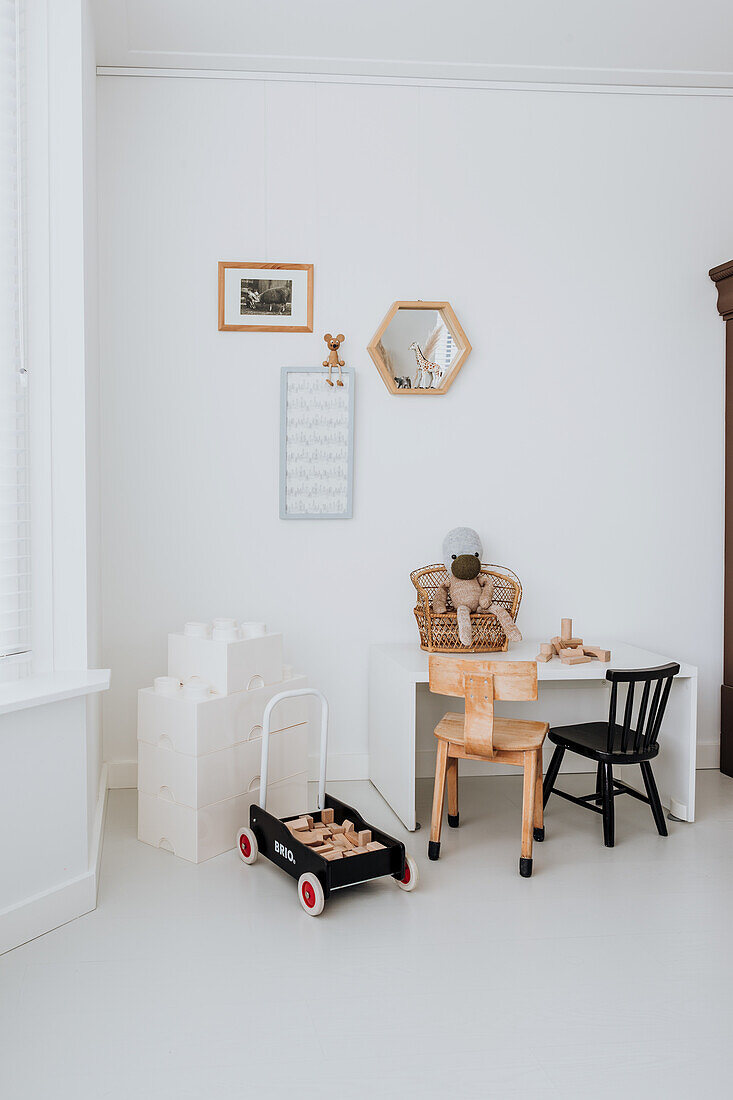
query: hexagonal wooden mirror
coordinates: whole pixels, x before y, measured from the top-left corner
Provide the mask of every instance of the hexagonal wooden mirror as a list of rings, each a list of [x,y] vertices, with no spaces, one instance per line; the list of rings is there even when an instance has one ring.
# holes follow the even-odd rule
[[[369,344],[367,349],[390,393],[398,395],[439,395],[447,392],[471,350],[471,346],[449,302],[397,301],[391,307]]]

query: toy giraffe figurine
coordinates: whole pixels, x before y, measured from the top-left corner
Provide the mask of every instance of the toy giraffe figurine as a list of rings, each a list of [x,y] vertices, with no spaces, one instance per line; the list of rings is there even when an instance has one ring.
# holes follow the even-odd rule
[[[440,381],[442,373],[441,369],[439,365],[426,359],[421,350],[416,340],[410,346],[410,350],[414,351],[417,364],[417,370],[412,388],[421,388],[428,389],[433,388],[435,379]],[[428,379],[428,385],[423,384],[426,378]]]

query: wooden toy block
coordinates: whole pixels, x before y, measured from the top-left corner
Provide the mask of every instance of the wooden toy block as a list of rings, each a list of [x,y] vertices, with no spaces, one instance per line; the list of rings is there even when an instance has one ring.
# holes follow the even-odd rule
[[[565,648],[578,647],[583,645],[583,639],[581,638],[572,637],[568,639],[562,639],[562,644]]]
[[[346,833],[352,832],[354,829],[354,823],[349,820],[350,819],[345,819],[342,824],[343,824],[343,828]]]
[[[352,847],[351,846],[344,833],[333,834],[332,841],[334,845],[340,848],[345,849]]]
[[[367,846],[359,846],[353,849],[353,854],[367,854]]]
[[[300,831],[296,837],[299,841],[307,846],[312,846],[323,843],[321,835],[314,830],[305,832]]]
[[[341,859],[343,854],[340,850],[336,849],[332,849],[328,852],[322,853],[325,859],[330,861],[332,860]]]
[[[584,655],[582,647],[563,647],[560,651],[560,657],[569,657],[582,656]]]
[[[331,808],[326,808],[321,811],[321,821],[326,824],[332,824],[334,820],[334,810]]]
[[[295,820],[287,822],[287,826],[290,831],[297,831],[306,830],[309,828],[308,823],[305,817],[301,817]]]
[[[561,650],[564,646],[564,642],[560,638],[556,636],[551,639],[551,643],[553,647],[556,654],[559,655]]]
[[[346,833],[347,839],[353,847],[358,845],[358,834],[353,829]]]
[[[344,858],[353,856],[356,854],[354,850],[350,848],[343,851],[343,856]]]
[[[367,851],[375,851],[384,849],[386,846],[381,843],[376,841],[373,841],[367,844]]]
[[[550,653],[541,652],[536,656],[535,660],[538,662],[545,663],[551,660],[554,654],[551,649]]]
[[[603,663],[608,663],[611,658],[611,654],[610,650],[604,649],[594,646],[584,646],[583,649],[585,654],[596,658]]]
[[[561,657],[561,662],[567,665],[575,665],[583,663],[588,663],[592,661],[592,658],[587,656],[582,655],[580,656],[575,656]]]
[[[312,850],[320,854],[326,854],[326,853],[334,850],[333,845],[326,844],[319,845],[313,846]]]
[[[340,834],[345,832],[344,826],[341,824],[332,823],[330,826],[330,831],[331,835],[335,835]]]
[[[563,618],[561,621],[561,627],[560,636],[564,643],[572,637],[572,619],[568,618]]]
[[[313,830],[320,832],[326,832],[328,828],[326,824],[319,822],[314,823]]]
[[[308,829],[312,829],[314,824],[314,820],[312,816],[310,815],[304,815],[306,821],[308,826]]]
[[[359,847],[365,847],[370,843],[372,838],[370,830],[360,831],[357,835],[357,839]]]
[[[542,654],[552,656],[553,652],[553,647],[551,643],[541,643],[540,647],[540,651]]]

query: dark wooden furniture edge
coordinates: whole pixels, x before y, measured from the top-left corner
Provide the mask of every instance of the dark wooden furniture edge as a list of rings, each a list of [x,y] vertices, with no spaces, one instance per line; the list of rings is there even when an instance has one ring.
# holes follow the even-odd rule
[[[718,291],[717,308],[726,325],[725,410],[725,522],[723,681],[721,691],[721,739],[720,770],[725,774],[733,777],[733,259],[713,268],[708,272]]]

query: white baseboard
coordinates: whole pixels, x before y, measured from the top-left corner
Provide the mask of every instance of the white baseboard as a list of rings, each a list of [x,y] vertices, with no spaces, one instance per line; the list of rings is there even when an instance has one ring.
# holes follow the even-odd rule
[[[330,753],[328,759],[328,779],[335,782],[365,780],[369,778],[369,753]],[[137,788],[137,761],[133,760],[107,762],[109,789]],[[697,753],[697,769],[718,769],[720,748],[717,741],[699,742]],[[500,774],[516,774],[516,768],[504,765],[479,764],[466,761],[463,766],[465,774],[485,775]],[[418,750],[416,762],[417,777],[425,778],[434,776],[435,755],[433,750]],[[569,760],[563,767],[563,772],[590,772],[596,770],[579,758],[577,762]],[[320,757],[312,753],[309,757],[309,781],[318,781]]]
[[[89,868],[85,873],[48,890],[0,911],[0,955],[89,912],[96,908],[100,865],[106,814],[108,770],[104,764],[101,773],[92,833]]]
[[[720,740],[698,742],[697,751],[696,766],[697,770],[706,769],[711,769],[718,770],[720,765]]]

